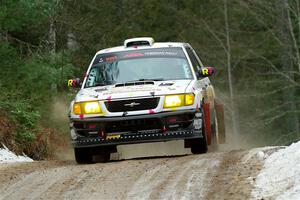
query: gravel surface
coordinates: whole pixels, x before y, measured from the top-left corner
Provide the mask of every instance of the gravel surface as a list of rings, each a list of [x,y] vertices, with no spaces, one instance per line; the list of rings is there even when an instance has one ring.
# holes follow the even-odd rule
[[[199,155],[171,156],[167,157],[135,159],[85,165],[78,165],[73,161],[50,161],[26,163],[8,164],[0,166],[0,199],[112,199],[224,199],[249,199],[251,193],[253,181],[251,177],[255,177],[262,166],[258,157],[253,159],[243,160],[248,151],[231,151],[225,152],[210,153]]]

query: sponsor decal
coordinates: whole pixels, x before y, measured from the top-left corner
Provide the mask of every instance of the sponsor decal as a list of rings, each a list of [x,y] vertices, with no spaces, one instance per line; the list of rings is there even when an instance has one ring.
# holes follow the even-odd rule
[[[211,76],[214,72],[214,68],[210,67],[206,67],[208,68],[203,68],[201,71],[202,75],[205,76]]]
[[[105,99],[109,102],[110,102],[112,98],[112,96],[109,96]]]
[[[202,119],[200,118],[195,118],[193,123],[194,127],[194,128],[198,130],[202,128]]]
[[[112,139],[117,139],[121,137],[121,135],[120,134],[116,134],[114,135],[107,135],[106,138],[107,140]]]
[[[69,79],[68,82],[68,87],[76,87],[79,81],[78,81],[75,79]]]
[[[142,53],[127,53],[129,54],[126,54],[122,57],[126,58],[135,57],[141,57],[145,55]]]
[[[107,62],[110,62],[116,60],[117,60],[117,56],[113,56],[105,58],[106,63]]]
[[[160,55],[173,56],[177,56],[178,55],[177,52],[173,52],[163,51],[159,51],[155,52],[145,52],[144,54],[147,56],[154,56],[159,55],[162,56]]]
[[[152,109],[150,109],[149,112],[149,114],[155,114],[156,112]]]

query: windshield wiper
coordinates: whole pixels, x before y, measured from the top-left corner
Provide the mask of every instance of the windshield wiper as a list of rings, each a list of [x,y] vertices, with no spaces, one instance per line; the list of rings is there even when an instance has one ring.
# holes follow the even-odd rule
[[[106,84],[102,83],[96,83],[95,85],[87,86],[84,88],[89,88],[101,86],[106,86]]]
[[[152,79],[141,79],[124,82],[127,83],[133,82],[144,81],[162,81],[165,79],[161,78],[156,78]]]
[[[106,86],[106,84],[102,83],[96,83],[94,86],[94,87],[99,86]]]
[[[139,81],[162,81],[165,79],[161,78],[157,78],[153,79],[139,79]]]

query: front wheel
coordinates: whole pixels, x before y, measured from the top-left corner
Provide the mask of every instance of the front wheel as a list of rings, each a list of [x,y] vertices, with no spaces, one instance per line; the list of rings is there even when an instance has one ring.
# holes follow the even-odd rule
[[[85,164],[92,163],[92,155],[89,150],[90,149],[82,148],[74,148],[74,153],[76,162],[79,164]]]
[[[102,150],[95,155],[97,161],[102,162],[108,162],[110,159],[110,151],[109,151],[106,149],[100,149]]]
[[[207,143],[205,137],[201,138],[193,139],[190,140],[191,149],[191,152],[194,154],[201,154],[206,153],[208,149],[207,147]]]
[[[210,128],[211,128],[209,125],[209,130],[207,125],[205,125],[205,122],[210,124],[210,120],[208,120],[210,116],[208,110],[209,112],[209,104],[204,104],[202,108],[202,114],[201,112],[197,114],[196,113],[197,120],[200,120],[198,124],[197,122],[196,125],[200,125],[200,127],[194,127],[196,126],[193,127],[198,129],[196,130],[202,129],[202,138],[198,138],[186,140],[188,142],[186,142],[191,149],[191,152],[194,154],[201,154],[206,153],[208,149],[207,145],[210,143],[211,137],[211,132]],[[194,124],[195,126],[195,121],[194,120]],[[206,111],[206,112],[204,111],[205,109]]]

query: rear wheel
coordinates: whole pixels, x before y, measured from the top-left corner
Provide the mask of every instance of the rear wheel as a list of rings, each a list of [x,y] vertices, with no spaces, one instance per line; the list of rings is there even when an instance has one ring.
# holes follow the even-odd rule
[[[219,103],[216,100],[215,104],[216,118],[216,119],[218,136],[218,140],[219,144],[221,144],[225,143],[225,126],[224,113],[224,109],[223,104]]]
[[[74,148],[74,153],[76,162],[79,164],[83,164],[92,163],[92,155],[89,150],[90,149],[82,148]]]
[[[212,137],[211,141],[211,145],[213,148],[217,148],[218,146],[218,125],[216,117],[216,115],[215,111],[211,112],[213,113],[212,116],[211,130],[212,132],[211,137]]]
[[[211,115],[210,104],[208,103],[203,103],[202,107],[203,113],[203,117],[202,132],[205,134],[202,134],[206,137],[206,141],[207,145],[211,145],[212,137],[212,132],[211,119]]]

